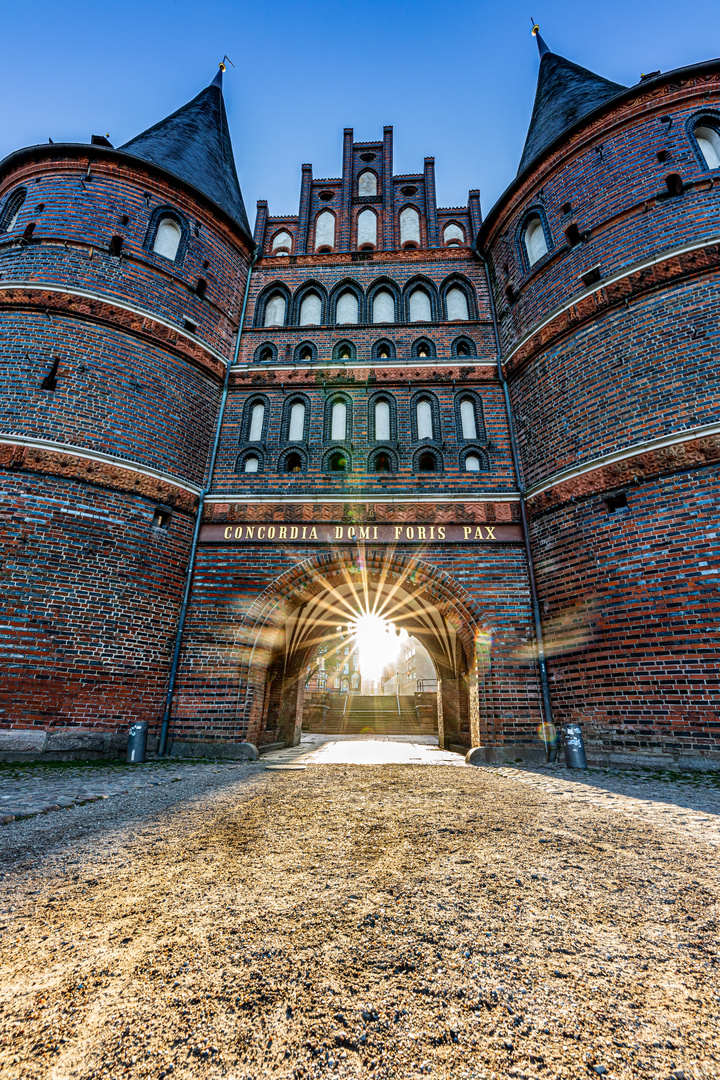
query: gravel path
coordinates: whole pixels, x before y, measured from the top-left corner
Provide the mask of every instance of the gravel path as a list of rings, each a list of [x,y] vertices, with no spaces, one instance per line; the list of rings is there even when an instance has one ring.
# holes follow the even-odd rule
[[[720,1003],[717,974],[718,851],[709,824],[707,837],[666,782],[664,802],[642,784],[642,797],[610,791],[612,777],[574,777],[538,770],[451,768],[441,764],[320,764],[304,755],[305,770],[266,771],[264,762],[233,769],[196,771],[180,781],[8,825],[0,833],[5,876],[0,885],[0,1074],[9,1078],[171,1077],[288,1078],[339,1076],[485,1078],[720,1077]]]

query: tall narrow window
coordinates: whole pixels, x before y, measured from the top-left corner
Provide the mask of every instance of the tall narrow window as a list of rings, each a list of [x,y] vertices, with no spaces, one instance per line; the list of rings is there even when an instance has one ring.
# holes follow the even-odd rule
[[[292,246],[292,237],[286,230],[282,230],[273,237],[272,246],[272,255],[285,255],[290,253]]]
[[[264,325],[267,327],[284,325],[286,309],[286,298],[280,293],[275,293],[269,299],[266,304]]]
[[[720,168],[720,133],[715,129],[709,126],[701,125],[694,129],[694,134],[698,145],[708,169],[715,169]]]
[[[450,223],[444,227],[443,236],[446,245],[451,246],[461,246],[465,241],[464,230],[458,225],[454,223]]]
[[[531,218],[526,227],[524,233],[524,241],[529,265],[532,266],[548,252],[547,242],[542,222],[540,218],[536,216]]]
[[[175,262],[182,235],[180,227],[174,219],[168,216],[161,219],[158,226],[153,247],[154,252],[170,260]]]
[[[463,439],[468,440],[475,440],[477,437],[477,431],[474,404],[470,399],[466,398],[461,401],[460,408],[462,435]]]
[[[332,407],[331,422],[331,440],[336,441],[345,441],[346,437],[347,421],[347,407],[345,402],[341,401],[336,401]]]
[[[300,325],[315,325],[320,324],[322,315],[322,303],[320,297],[315,293],[309,293],[304,298],[301,304],[299,320]]]
[[[249,435],[249,442],[258,442],[262,440],[263,426],[265,407],[264,403],[256,403],[252,408]]]
[[[377,193],[377,178],[374,172],[367,170],[360,174],[358,181],[358,196],[375,196]]]
[[[26,197],[26,193],[25,189],[20,189],[12,194],[7,201],[4,209],[0,218],[0,232],[11,232],[17,222],[18,217]]]
[[[377,241],[377,218],[375,213],[369,209],[365,209],[358,215],[357,224],[357,246],[361,247],[365,245],[370,245],[375,246]]]
[[[418,211],[412,207],[407,207],[400,213],[400,240],[401,246],[410,241],[419,245],[420,241],[420,219]]]
[[[390,407],[388,402],[380,400],[375,407],[375,441],[390,441]]]
[[[433,426],[432,411],[430,402],[423,399],[417,403],[416,409],[417,431],[417,436],[418,440],[429,439],[433,439]]]
[[[447,320],[460,320],[467,321],[469,318],[469,312],[466,294],[461,288],[454,286],[447,291],[446,298]]]
[[[245,458],[243,469],[244,473],[254,473],[258,472],[259,461],[257,457],[252,455]]]
[[[359,308],[357,296],[352,292],[348,290],[339,297],[336,308],[336,324],[356,324],[358,321]]]
[[[335,239],[335,217],[332,212],[325,210],[320,213],[316,220],[315,245],[317,251],[322,247],[334,248]]]
[[[288,438],[289,442],[299,442],[303,441],[305,420],[305,404],[302,402],[297,402],[292,405],[290,416],[290,420]]]
[[[410,295],[409,309],[410,321],[414,322],[419,321],[431,321],[432,317],[430,298],[426,292],[422,289],[417,289]]]
[[[390,291],[386,289],[381,289],[374,295],[373,302],[373,322],[378,323],[395,322],[395,303],[394,298]]]

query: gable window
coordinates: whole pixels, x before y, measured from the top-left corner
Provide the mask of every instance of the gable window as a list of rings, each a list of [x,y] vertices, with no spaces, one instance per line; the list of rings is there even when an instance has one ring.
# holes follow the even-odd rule
[[[354,324],[358,322],[359,307],[357,296],[352,291],[348,290],[339,297],[336,308],[336,324]]]
[[[300,309],[299,320],[299,325],[317,325],[321,323],[322,313],[322,303],[320,298],[316,293],[310,292],[303,298]]]
[[[254,473],[258,472],[259,460],[255,455],[250,455],[245,458],[243,466],[243,471],[246,473]]]
[[[455,223],[450,223],[444,227],[443,236],[446,246],[459,246],[463,245],[465,241],[465,237],[463,229]]]
[[[358,215],[357,222],[357,246],[362,247],[366,245],[375,246],[377,241],[377,217],[373,210],[365,209]]]
[[[375,406],[375,441],[390,441],[390,406],[387,401],[381,400]]]
[[[374,172],[370,170],[366,170],[359,175],[358,182],[358,196],[375,196],[377,193],[377,178]]]
[[[418,211],[412,207],[407,207],[400,213],[400,240],[401,246],[407,243],[420,244],[420,219]]]
[[[373,323],[395,322],[395,301],[391,292],[386,289],[381,289],[374,295],[373,302]]]
[[[327,210],[323,210],[318,216],[316,220],[315,243],[316,250],[323,248],[333,249],[335,240],[335,217],[333,213]]]
[[[263,427],[265,412],[265,406],[261,401],[252,406],[248,442],[258,442],[262,440]]]
[[[466,440],[475,440],[477,437],[477,429],[474,405],[470,399],[466,398],[461,401],[460,410],[462,438]]]
[[[347,406],[345,402],[341,401],[337,401],[332,405],[331,420],[331,429],[330,436],[332,441],[345,441],[346,437],[347,423]]]
[[[715,169],[720,168],[720,133],[715,128],[706,124],[702,124],[694,128],[693,133],[703,158],[708,169]]]
[[[24,188],[16,191],[10,196],[0,217],[0,232],[10,232],[15,226],[27,194]]]
[[[430,402],[425,399],[421,399],[416,406],[417,440],[429,439],[432,440],[434,436],[432,410]]]
[[[418,288],[411,293],[409,304],[409,313],[410,321],[414,322],[419,321],[432,321],[432,312],[430,298],[428,294],[422,289]]]
[[[305,414],[306,408],[304,402],[295,402],[292,406],[290,414],[290,419],[288,437],[288,442],[299,442],[303,441],[305,422]]]
[[[282,293],[276,293],[271,296],[267,302],[265,310],[265,318],[264,323],[265,327],[284,325],[286,310],[286,299]]]
[[[532,266],[544,256],[548,251],[548,246],[542,222],[539,216],[532,216],[524,229],[523,238],[529,265]]]
[[[159,222],[153,246],[154,252],[172,261],[176,260],[180,243],[182,236],[182,232],[177,222],[171,216],[164,216]]]
[[[448,290],[446,297],[446,301],[447,319],[450,321],[457,320],[468,321],[469,315],[467,297],[464,291],[456,285]]]
[[[272,243],[272,255],[286,255],[290,253],[292,246],[292,237],[286,230],[282,230],[274,236]]]

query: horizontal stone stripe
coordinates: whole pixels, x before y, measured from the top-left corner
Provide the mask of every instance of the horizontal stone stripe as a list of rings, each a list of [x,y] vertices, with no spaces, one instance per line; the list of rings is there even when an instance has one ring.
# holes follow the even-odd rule
[[[201,342],[174,324],[150,312],[102,295],[67,287],[48,284],[20,282],[0,282],[0,308],[36,308],[74,318],[85,319],[104,324],[141,338],[159,347],[172,349],[175,353],[218,378],[222,378],[228,360],[210,346]]]
[[[536,354],[553,343],[559,337],[570,333],[600,316],[606,311],[625,303],[632,298],[664,286],[673,280],[692,276],[720,268],[720,236],[715,236],[673,249],[626,267],[603,279],[594,286],[578,294],[537,324],[507,356],[503,362],[508,375],[513,374]]]
[[[30,439],[22,436],[0,434],[0,466],[11,469],[69,478],[143,496],[185,511],[192,511],[198,504],[199,488],[187,482],[182,482],[159,470],[126,461],[111,455],[43,440]]]
[[[646,480],[696,467],[720,462],[720,423],[683,432],[622,450],[557,474],[527,490],[528,505],[533,516],[569,501],[616,489],[641,480]]]
[[[271,363],[266,366],[253,363],[233,365],[232,370],[234,378],[250,371],[256,376],[259,372],[266,375],[276,372],[291,372],[301,376],[304,371],[316,371],[321,370],[338,375],[345,371],[362,372],[371,372],[376,375],[385,371],[406,372],[414,377],[424,378],[427,370],[446,369],[489,368],[495,372],[497,365],[495,360],[480,360],[473,358],[465,361],[457,360],[442,362],[431,359],[425,364],[412,360],[391,364],[384,361],[372,362],[363,361],[346,363],[340,368],[336,360],[313,364],[302,362],[292,365],[282,365]]]

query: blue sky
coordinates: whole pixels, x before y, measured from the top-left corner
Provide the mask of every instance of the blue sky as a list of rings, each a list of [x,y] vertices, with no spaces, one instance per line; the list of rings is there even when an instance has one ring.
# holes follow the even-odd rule
[[[37,0],[32,5],[6,4],[3,20],[0,157],[20,146],[48,140],[88,141],[91,133],[108,133],[117,146],[177,108],[210,81],[224,52],[235,62],[225,79],[225,95],[241,184],[252,225],[257,197],[269,199],[271,214],[297,213],[300,163],[312,162],[316,177],[339,176],[343,127],[354,127],[356,140],[380,139],[384,124],[395,125],[395,172],[420,172],[424,156],[435,155],[439,205],[465,205],[469,187],[480,187],[485,213],[516,172],[532,106],[537,70],[537,52],[529,31],[533,15],[552,49],[620,83],[634,84],[645,71],[670,69],[720,55],[720,24],[717,1],[637,0],[496,2],[349,0],[337,5],[327,0],[288,0],[190,3],[186,0],[101,0],[97,3]]]

